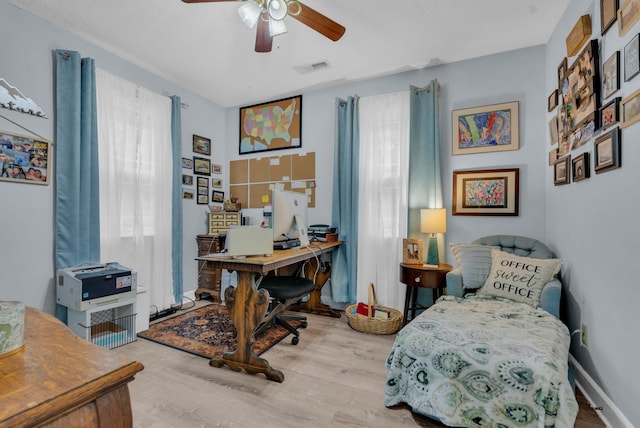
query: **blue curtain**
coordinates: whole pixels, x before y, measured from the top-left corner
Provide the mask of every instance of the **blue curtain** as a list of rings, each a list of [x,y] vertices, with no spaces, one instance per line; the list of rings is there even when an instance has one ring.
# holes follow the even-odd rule
[[[358,224],[358,174],[359,140],[358,97],[350,97],[346,100],[336,98],[336,127],[334,161],[334,171],[332,213],[332,225],[338,228],[339,238],[346,243],[333,252],[332,259],[332,272],[331,281],[332,299],[336,302],[355,303],[356,299],[357,230]]]
[[[420,210],[424,208],[442,208],[443,204],[440,162],[439,119],[439,94],[440,88],[437,80],[433,80],[425,88],[410,87],[410,150],[408,196],[408,237],[421,239]],[[418,299],[424,306],[426,300],[432,300],[431,290],[420,288]]]
[[[95,72],[94,60],[90,58],[81,58],[78,52],[62,50],[56,50],[56,175],[55,268],[60,269],[87,263],[96,263],[100,261],[99,185]],[[56,309],[56,316],[66,323],[66,308],[58,305]]]
[[[173,180],[172,193],[172,268],[174,297],[176,302],[182,302],[183,298],[183,225],[182,194],[181,155],[182,151],[181,132],[181,101],[179,96],[172,96],[172,109],[171,130],[173,162],[172,167]]]

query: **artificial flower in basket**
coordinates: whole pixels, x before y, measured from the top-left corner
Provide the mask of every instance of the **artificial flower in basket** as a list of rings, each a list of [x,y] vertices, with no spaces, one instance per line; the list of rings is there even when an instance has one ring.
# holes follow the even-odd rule
[[[241,209],[241,204],[238,197],[234,196],[231,196],[230,199],[225,200],[223,204],[223,207],[225,211],[240,211]]]

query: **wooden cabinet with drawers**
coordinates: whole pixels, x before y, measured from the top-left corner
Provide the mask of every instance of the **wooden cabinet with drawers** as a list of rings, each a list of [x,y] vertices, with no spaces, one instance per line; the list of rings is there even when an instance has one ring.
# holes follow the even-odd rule
[[[196,300],[200,300],[203,294],[208,294],[215,303],[221,303],[221,280],[222,274],[221,269],[214,269],[206,262],[202,261],[198,261],[198,287],[195,293]],[[211,234],[209,235],[198,235],[196,239],[198,246],[198,257],[212,253],[218,253],[224,248],[225,236],[217,234]]]
[[[237,226],[241,224],[241,216],[240,212],[211,212],[209,215],[209,234],[214,235],[212,234],[226,233],[230,226]]]

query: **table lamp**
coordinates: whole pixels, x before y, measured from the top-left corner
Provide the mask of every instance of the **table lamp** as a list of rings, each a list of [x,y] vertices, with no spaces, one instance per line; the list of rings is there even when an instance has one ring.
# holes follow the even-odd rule
[[[438,247],[436,233],[446,233],[446,208],[439,208],[437,209],[421,209],[421,232],[431,234],[428,243],[428,250],[427,265],[439,265]]]

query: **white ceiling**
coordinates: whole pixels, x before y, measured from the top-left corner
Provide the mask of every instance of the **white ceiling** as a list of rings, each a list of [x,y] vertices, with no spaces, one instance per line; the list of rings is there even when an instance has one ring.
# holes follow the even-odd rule
[[[571,0],[302,0],[305,4],[346,27],[346,33],[339,41],[333,42],[290,17],[285,19],[289,32],[275,38],[271,53],[254,53],[255,31],[244,26],[237,15],[238,1],[188,4],[177,0],[5,0],[11,4],[64,28],[102,48],[187,89],[223,107],[247,105],[291,95],[310,88],[318,89],[326,86],[467,59],[545,43]],[[296,68],[326,60],[330,67],[300,74]]]

